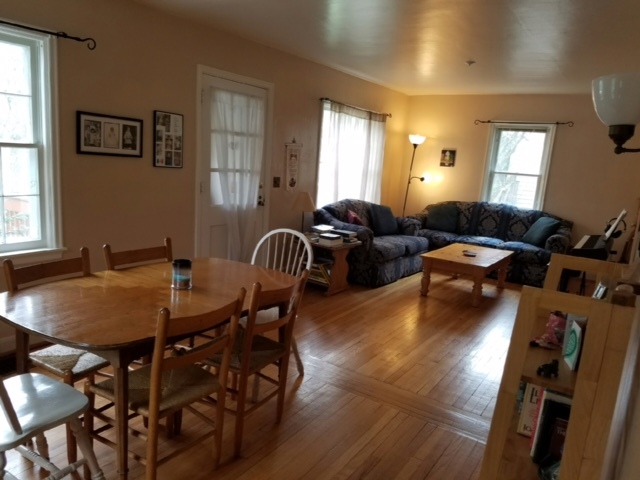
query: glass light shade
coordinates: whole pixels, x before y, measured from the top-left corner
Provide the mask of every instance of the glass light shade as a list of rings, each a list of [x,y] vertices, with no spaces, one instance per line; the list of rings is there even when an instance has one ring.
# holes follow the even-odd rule
[[[592,96],[595,109],[598,116],[603,123],[608,126],[617,125],[635,125],[640,123],[640,73],[628,73],[624,74],[617,74],[604,76],[594,79],[592,83]]]
[[[423,143],[426,139],[426,137],[424,136],[419,135],[415,134],[410,134],[409,137],[410,142],[414,145],[419,145]]]

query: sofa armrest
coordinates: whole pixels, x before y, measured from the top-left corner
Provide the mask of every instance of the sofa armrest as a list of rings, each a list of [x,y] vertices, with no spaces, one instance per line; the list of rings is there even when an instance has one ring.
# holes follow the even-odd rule
[[[416,236],[418,231],[421,227],[421,222],[417,218],[409,217],[396,217],[398,224],[398,229],[401,234],[411,236]]]
[[[357,239],[362,242],[365,248],[369,249],[372,243],[374,235],[372,229],[362,225],[353,224],[346,222],[344,222],[338,219],[325,210],[319,209],[314,212],[314,220],[315,224],[323,224],[332,226],[336,229],[352,231],[356,232]]]
[[[426,209],[422,211],[412,215],[407,218],[412,218],[417,220],[419,223],[419,229],[424,228],[426,228],[426,224],[428,215],[428,211]]]
[[[571,240],[571,228],[567,227],[561,226],[556,233],[548,238],[545,243],[545,249],[550,251],[554,253],[560,253],[564,254],[568,252],[570,248]]]

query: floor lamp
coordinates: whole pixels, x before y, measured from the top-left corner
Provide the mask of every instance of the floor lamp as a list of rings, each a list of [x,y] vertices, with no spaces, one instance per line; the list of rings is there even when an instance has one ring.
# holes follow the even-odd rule
[[[414,135],[409,135],[409,139],[413,146],[413,150],[410,167],[409,175],[406,190],[402,214],[404,217],[410,184],[413,178],[418,178],[422,183],[425,179],[424,177],[412,176],[412,170],[415,156],[415,152],[418,146],[424,142],[426,138],[425,136],[418,135],[412,134]]]
[[[308,192],[298,192],[291,208],[295,211],[302,211],[301,232],[305,232],[305,214],[309,212],[314,212],[316,209],[313,200]]]

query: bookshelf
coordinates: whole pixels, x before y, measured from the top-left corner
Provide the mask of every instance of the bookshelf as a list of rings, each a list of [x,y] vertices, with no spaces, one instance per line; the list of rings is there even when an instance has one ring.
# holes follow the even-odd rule
[[[517,399],[520,381],[530,382],[572,396],[572,404],[560,470],[560,480],[579,480],[609,478],[616,465],[620,440],[628,410],[628,385],[635,368],[635,356],[638,349],[637,308],[612,303],[606,299],[601,300],[545,289],[523,287],[513,332],[480,473],[480,480],[538,480],[538,466],[531,460],[529,438],[515,432],[519,417]],[[579,368],[575,371],[570,371],[563,359],[561,350],[546,350],[528,345],[530,340],[544,332],[549,313],[556,310],[588,317]],[[545,378],[536,374],[539,364],[550,362],[554,358],[558,359],[560,368],[558,377]]]
[[[352,248],[362,245],[361,241],[350,243],[344,243],[334,246],[324,245],[313,242],[312,245],[315,253],[314,257],[315,259],[311,269],[308,282],[326,287],[325,295],[333,295],[349,288],[348,278],[349,267],[347,259],[347,255]]]

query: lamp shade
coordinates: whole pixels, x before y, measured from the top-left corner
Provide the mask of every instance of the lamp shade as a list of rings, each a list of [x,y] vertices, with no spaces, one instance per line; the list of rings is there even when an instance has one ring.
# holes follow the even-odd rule
[[[292,208],[294,211],[307,212],[312,212],[316,210],[313,200],[308,192],[299,192],[296,196]]]
[[[595,110],[598,116],[603,123],[608,126],[617,125],[635,125],[640,123],[640,73],[628,73],[624,74],[617,74],[604,76],[594,79],[592,83],[592,96]]]
[[[409,137],[410,142],[414,145],[419,145],[423,143],[426,139],[426,137],[421,135],[413,134],[412,133]]]

